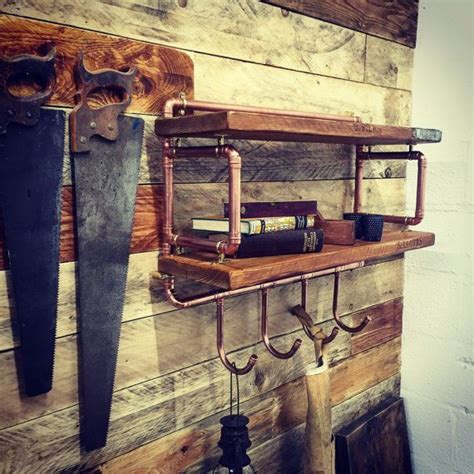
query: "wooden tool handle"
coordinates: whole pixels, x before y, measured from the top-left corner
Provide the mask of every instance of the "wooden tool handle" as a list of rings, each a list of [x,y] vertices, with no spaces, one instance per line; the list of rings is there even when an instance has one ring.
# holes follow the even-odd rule
[[[330,385],[328,366],[324,359],[322,365],[311,364],[308,366],[305,378],[307,391],[308,403],[308,409],[306,423],[304,454],[303,462],[305,474],[332,474],[335,472],[334,455],[334,441],[332,433],[332,427]]]

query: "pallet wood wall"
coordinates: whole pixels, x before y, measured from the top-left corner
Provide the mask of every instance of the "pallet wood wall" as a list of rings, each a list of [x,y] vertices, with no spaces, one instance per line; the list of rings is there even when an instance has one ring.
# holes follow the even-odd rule
[[[158,143],[152,132],[156,103],[143,114],[146,127],[134,231],[108,446],[91,454],[80,451],[78,440],[77,333],[71,180],[68,158],[64,171],[63,213],[58,324],[54,389],[49,394],[31,399],[24,398],[17,383],[16,363],[18,347],[8,271],[0,257],[0,396],[0,472],[48,472],[93,469],[103,472],[203,472],[216,465],[220,418],[228,405],[228,374],[216,357],[214,307],[210,305],[178,311],[164,302],[159,285],[149,276],[156,268],[159,244],[161,177]],[[186,52],[194,63],[194,97],[202,99],[334,113],[352,113],[377,123],[408,125],[410,121],[412,49],[401,44],[297,14],[282,15],[281,9],[253,0],[225,2],[217,0],[136,0],[96,0],[55,2],[51,0],[0,0],[0,12],[83,29],[86,36],[99,32],[170,47]],[[258,337],[258,295],[249,295],[231,299],[226,305],[226,344],[233,360],[242,361],[254,350],[260,355],[256,369],[241,379],[243,410],[251,417],[252,461],[259,472],[298,472],[305,413],[304,367],[312,358],[312,347],[288,309],[299,301],[299,286],[291,285],[270,291],[270,331],[274,345],[285,350],[298,335],[305,341],[298,355],[286,362],[273,358],[265,351]],[[369,313],[375,321],[358,335],[341,334],[330,348],[333,415],[336,427],[347,423],[388,397],[399,393],[400,343],[403,302],[403,259],[395,258],[346,273],[341,278],[339,310],[353,324]],[[354,170],[351,147],[345,146],[240,142],[243,158],[243,197],[249,200],[317,199],[327,218],[338,218],[351,208]],[[217,163],[179,161],[176,171],[178,227],[186,226],[190,216],[220,211],[225,195],[225,169]],[[366,169],[366,201],[371,209],[395,214],[404,208],[404,164],[376,162]],[[311,315],[326,328],[331,328],[332,277],[310,282],[309,307]],[[204,288],[187,282],[179,282],[180,294],[189,295]],[[193,87],[183,73],[183,87]]]

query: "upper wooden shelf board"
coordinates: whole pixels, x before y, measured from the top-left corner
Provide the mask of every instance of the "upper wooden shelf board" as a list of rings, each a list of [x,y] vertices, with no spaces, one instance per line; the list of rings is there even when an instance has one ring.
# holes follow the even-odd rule
[[[327,269],[343,265],[386,257],[433,245],[435,240],[434,234],[426,232],[410,231],[396,232],[385,232],[382,241],[378,242],[357,241],[354,246],[346,246],[325,244],[322,253],[310,253],[272,257],[265,257],[242,259],[230,259],[222,263],[218,263],[216,255],[208,253],[196,253],[176,256],[160,257],[158,262],[159,272],[185,278],[226,289],[233,289],[245,287],[300,274]]]
[[[378,125],[356,122],[310,118],[302,118],[281,115],[228,111],[156,120],[155,131],[158,136],[173,137],[219,137],[224,136],[231,139],[259,140],[305,142],[317,142],[357,144],[366,145],[435,143],[441,141],[441,134],[440,130],[383,125]]]

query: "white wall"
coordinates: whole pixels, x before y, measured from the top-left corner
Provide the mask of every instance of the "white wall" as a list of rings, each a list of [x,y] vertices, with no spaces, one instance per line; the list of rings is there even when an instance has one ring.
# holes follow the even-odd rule
[[[428,158],[428,180],[425,219],[417,228],[437,233],[435,247],[406,254],[404,327],[402,357],[402,396],[405,397],[414,465],[417,473],[474,473],[474,433],[473,274],[473,165],[473,0],[421,0],[418,30],[418,43],[415,55],[412,123],[416,126],[438,128],[443,131],[442,144],[420,146]],[[409,174],[407,209],[414,209],[415,172]]]

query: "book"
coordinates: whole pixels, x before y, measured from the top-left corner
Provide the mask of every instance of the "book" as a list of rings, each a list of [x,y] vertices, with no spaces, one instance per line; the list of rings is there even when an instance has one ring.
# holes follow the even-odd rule
[[[315,219],[314,215],[300,215],[296,216],[274,217],[267,217],[248,219],[242,219],[240,230],[241,234],[251,235],[290,230],[303,229],[310,227],[314,227]],[[196,217],[192,219],[192,229],[196,230],[212,232],[229,232],[229,219],[217,217]]]
[[[242,235],[241,242],[238,249],[236,258],[244,258],[272,256],[316,252],[322,251],[324,240],[324,232],[320,229],[304,229],[302,230],[294,230],[254,235]],[[215,234],[208,237],[213,241],[226,240],[228,236],[225,234]]]
[[[249,218],[256,217],[282,217],[296,215],[312,215],[317,214],[317,201],[282,201],[280,202],[249,202],[241,203],[241,217]],[[224,203],[224,217],[229,217],[229,203]]]

